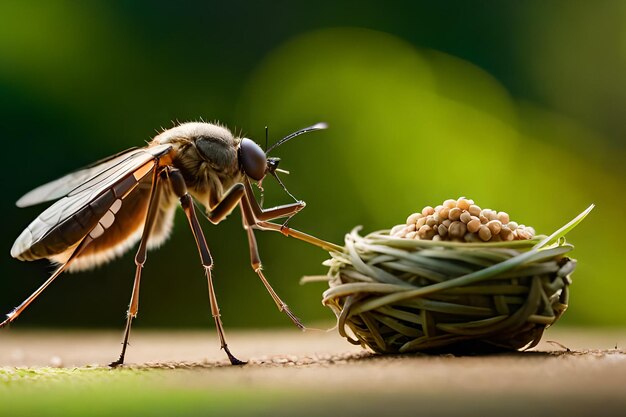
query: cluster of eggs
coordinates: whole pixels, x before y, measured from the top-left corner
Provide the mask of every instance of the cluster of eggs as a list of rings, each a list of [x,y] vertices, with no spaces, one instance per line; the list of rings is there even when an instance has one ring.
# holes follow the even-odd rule
[[[401,238],[428,240],[444,240],[474,242],[478,241],[491,242],[533,239],[536,231],[531,227],[524,226],[510,220],[509,215],[505,212],[488,209],[481,209],[473,200],[462,197],[456,200],[450,199],[435,207],[427,206],[420,212],[413,213],[407,219],[405,224],[397,225],[391,229],[390,235]]]

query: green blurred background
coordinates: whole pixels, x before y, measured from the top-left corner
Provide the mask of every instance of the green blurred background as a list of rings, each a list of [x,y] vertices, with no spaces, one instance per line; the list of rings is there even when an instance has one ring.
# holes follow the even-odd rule
[[[0,3],[0,131],[3,149],[0,309],[8,312],[43,282],[53,268],[46,262],[21,263],[8,254],[15,237],[44,207],[16,208],[13,202],[31,188],[98,159],[149,140],[160,127],[172,127],[175,121],[218,120],[263,144],[264,126],[269,125],[271,141],[319,120],[329,122],[331,129],[295,140],[276,151],[292,174],[284,179],[291,192],[309,204],[292,222],[291,226],[338,243],[353,226],[361,224],[369,231],[400,223],[414,210],[465,194],[482,206],[508,211],[513,219],[549,234],[594,202],[598,208],[570,235],[579,263],[572,288],[571,307],[562,322],[571,325],[625,325],[626,281],[623,274],[626,194],[626,122],[626,3],[618,1],[432,2],[321,1],[297,4],[286,1],[185,2],[185,7],[169,2],[27,2],[6,0]],[[158,251],[150,252],[144,274],[139,317],[134,327],[212,327],[205,281],[191,234],[179,212],[173,237]],[[95,271],[63,275],[23,315],[13,327],[122,327],[132,285],[134,265],[133,252]],[[216,285],[225,327],[290,326],[290,322],[276,308],[249,265],[246,240],[237,211],[218,227],[203,222],[215,262]],[[324,284],[299,285],[300,276],[324,274],[324,251],[274,233],[256,233],[267,275],[279,294],[307,324],[334,318],[320,303]],[[266,205],[290,202],[278,187],[266,185]]]

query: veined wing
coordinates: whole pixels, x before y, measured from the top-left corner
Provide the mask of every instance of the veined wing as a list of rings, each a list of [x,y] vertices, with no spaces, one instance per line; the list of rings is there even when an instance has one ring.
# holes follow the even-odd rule
[[[11,250],[11,256],[23,260],[33,260],[43,258],[50,258],[63,253],[77,244],[88,234],[94,239],[99,238],[115,219],[115,215],[122,205],[122,200],[155,168],[155,159],[166,154],[171,149],[171,145],[158,145],[139,149],[75,188],[67,195],[59,200],[39,215],[22,233],[15,242]]]
[[[106,228],[103,234],[94,240],[82,250],[69,267],[70,272],[90,269],[95,266],[101,265],[122,255],[131,248],[139,241],[144,228],[152,186],[152,175],[148,174],[122,199],[121,207],[114,215],[114,220],[110,227]],[[147,243],[149,249],[160,246],[170,234],[173,225],[174,215],[178,200],[167,181],[160,181],[161,192],[155,221]],[[67,253],[50,259],[62,263],[66,260]]]
[[[100,175],[124,161],[135,156],[139,153],[145,152],[145,148],[132,148],[98,161],[86,167],[73,172],[62,177],[42,185],[30,191],[21,197],[15,204],[19,207],[25,207],[49,201],[56,200],[66,195],[79,186],[90,179]]]

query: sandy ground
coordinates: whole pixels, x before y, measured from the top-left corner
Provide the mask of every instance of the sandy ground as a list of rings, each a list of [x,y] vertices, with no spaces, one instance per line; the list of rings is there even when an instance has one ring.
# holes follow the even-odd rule
[[[289,392],[306,393],[302,415],[313,415],[327,408],[334,413],[369,415],[385,415],[392,410],[398,414],[447,415],[459,413],[466,415],[626,415],[626,330],[566,329],[548,330],[541,345],[529,352],[483,356],[421,355],[387,356],[374,355],[343,340],[334,332],[284,330],[278,331],[230,331],[227,335],[232,353],[250,362],[242,367],[229,366],[217,343],[215,335],[210,332],[134,332],[127,356],[128,366],[134,368],[171,368],[171,383],[192,388],[213,389],[239,388],[251,390],[271,387]],[[27,331],[10,329],[0,333],[0,367],[77,367],[105,365],[119,355],[121,335],[117,332]],[[318,398],[332,398],[322,404]]]

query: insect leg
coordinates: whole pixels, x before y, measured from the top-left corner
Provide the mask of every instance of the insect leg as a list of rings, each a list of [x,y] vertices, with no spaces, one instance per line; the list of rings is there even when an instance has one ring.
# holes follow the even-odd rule
[[[232,365],[242,365],[247,363],[236,358],[230,351],[227,345],[222,324],[216,295],[214,289],[211,271],[213,261],[203,233],[196,215],[192,198],[187,192],[185,183],[181,173],[177,169],[171,168],[168,171],[173,191],[180,199],[181,205],[187,218],[196,242],[203,267],[207,278],[211,310],[216,326],[222,349],[225,351]]]
[[[89,243],[93,240],[87,235],[76,248],[70,257],[65,263],[60,265],[48,279],[32,294],[17,307],[5,316],[7,317],[4,321],[0,323],[0,328],[3,328],[15,320],[49,285],[63,272],[67,269]]]
[[[136,270],[133,287],[131,295],[122,345],[122,350],[118,359],[108,365],[111,367],[116,367],[123,364],[128,343],[132,322],[137,315],[141,274],[147,257],[147,243],[158,213],[161,190],[161,182],[164,178],[160,178],[160,174],[165,170],[157,171],[156,166],[154,169],[149,203],[143,230],[138,250],[135,257]]]
[[[257,274],[268,292],[278,307],[279,311],[284,312],[293,322],[296,326],[303,330],[307,329],[289,308],[287,305],[278,295],[267,280],[262,271],[262,263],[260,257],[256,240],[253,229],[249,226],[248,219],[252,218],[250,210],[245,201],[241,201],[240,206],[244,223],[244,227],[247,233],[249,245],[251,264],[252,268]]]
[[[244,185],[240,183],[237,183],[226,192],[221,201],[208,213],[207,217],[209,221],[214,224],[217,224],[225,218],[240,201],[244,193]]]
[[[269,230],[278,231],[285,235],[310,243],[327,251],[343,252],[343,248],[337,245],[323,240],[283,225],[272,223],[267,220],[283,217],[291,217],[304,208],[305,202],[299,202],[270,209],[262,209],[258,204],[254,196],[252,189],[248,180],[244,181],[245,189],[245,194],[241,202],[249,207],[249,213],[244,213],[248,218],[247,223],[252,227],[261,230]]]
[[[244,179],[245,194],[248,199],[250,208],[254,216],[255,220],[269,220],[284,217],[290,217],[294,215],[304,208],[307,204],[303,201],[300,201],[289,204],[266,209],[262,209],[256,201],[252,188],[248,179]]]

